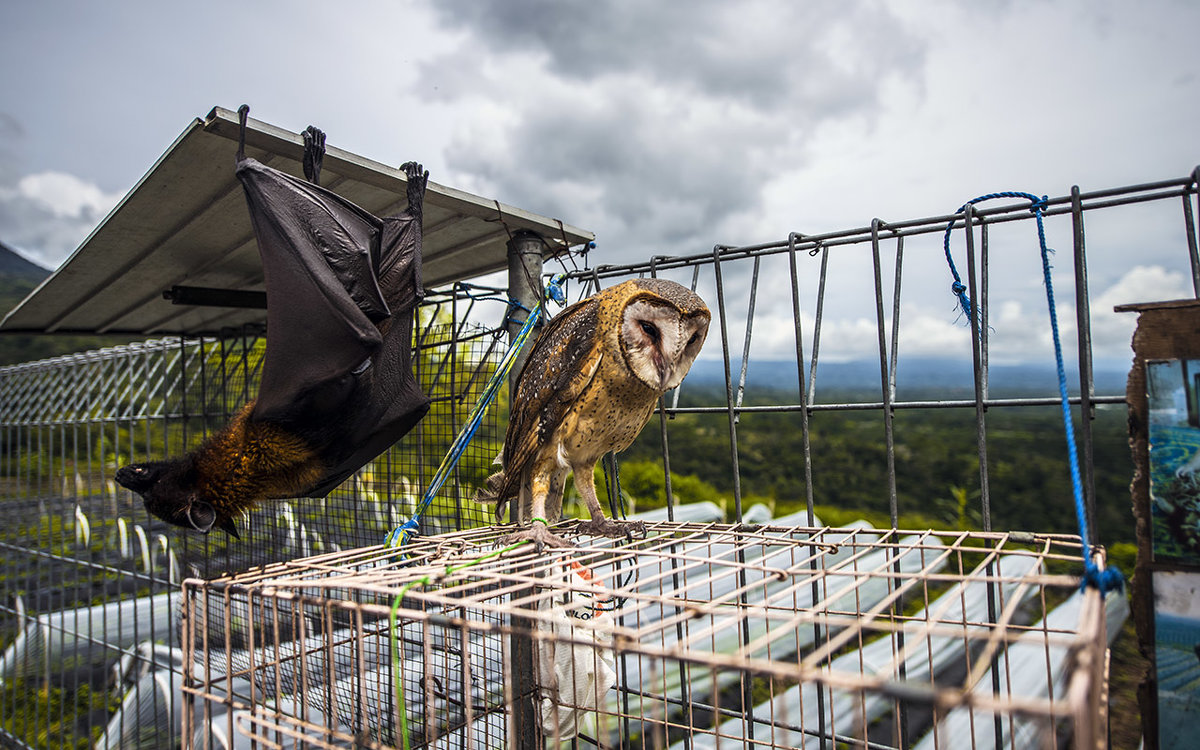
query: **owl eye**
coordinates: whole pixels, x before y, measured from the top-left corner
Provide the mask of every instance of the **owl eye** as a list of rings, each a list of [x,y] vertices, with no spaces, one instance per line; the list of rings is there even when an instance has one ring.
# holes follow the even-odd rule
[[[697,341],[699,336],[698,332],[692,334],[687,343],[687,347],[693,344]]]
[[[657,328],[651,323],[647,321],[639,321],[640,327],[654,343],[659,342],[660,334]]]

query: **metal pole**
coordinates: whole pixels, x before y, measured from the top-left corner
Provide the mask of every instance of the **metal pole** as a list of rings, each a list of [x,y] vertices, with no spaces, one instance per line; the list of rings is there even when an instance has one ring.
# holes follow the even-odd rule
[[[529,313],[541,300],[543,292],[540,280],[542,272],[544,240],[538,233],[526,230],[519,230],[512,235],[508,243],[508,288],[510,307],[506,323],[506,329],[510,343],[515,339]],[[510,394],[514,394],[516,384],[527,356],[527,350],[520,353],[515,361],[509,377]]]
[[[511,706],[515,743],[518,748],[532,750],[544,744],[538,723],[537,689],[533,679],[536,672],[535,655],[531,633],[536,626],[534,621],[519,614],[519,610],[515,610],[512,619],[513,632],[510,637],[510,651],[513,662],[513,702]],[[508,290],[510,303],[505,326],[510,344],[516,337],[530,312],[541,299],[541,283],[543,238],[533,232],[522,230],[513,234],[508,243]],[[528,349],[519,355],[509,376],[510,396],[516,394],[516,385],[527,355]],[[531,588],[512,592],[513,599],[529,599],[536,592]],[[517,511],[516,503],[510,503],[510,521],[515,522]]]
[[[1077,326],[1077,339],[1079,359],[1080,393],[1080,418],[1084,465],[1084,492],[1087,513],[1092,522],[1088,543],[1097,544],[1099,535],[1099,520],[1096,507],[1094,440],[1092,432],[1092,421],[1095,417],[1095,410],[1092,401],[1095,395],[1090,322],[1090,305],[1082,205],[1078,186],[1073,186],[1071,192]]]

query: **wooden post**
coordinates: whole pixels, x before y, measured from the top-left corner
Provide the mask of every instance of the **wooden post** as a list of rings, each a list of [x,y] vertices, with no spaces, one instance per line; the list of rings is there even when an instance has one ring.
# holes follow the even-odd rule
[[[1135,312],[1139,314],[1138,323],[1133,339],[1134,362],[1127,383],[1129,441],[1135,468],[1131,491],[1137,541],[1137,556],[1132,585],[1132,615],[1137,633],[1140,652],[1152,663],[1138,688],[1138,699],[1143,721],[1144,750],[1157,750],[1160,746],[1159,700],[1156,667],[1155,581],[1179,571],[1179,562],[1155,548],[1155,525],[1170,522],[1152,508],[1151,487],[1151,417],[1148,393],[1148,367],[1200,359],[1200,298],[1177,301],[1117,306],[1116,312]]]

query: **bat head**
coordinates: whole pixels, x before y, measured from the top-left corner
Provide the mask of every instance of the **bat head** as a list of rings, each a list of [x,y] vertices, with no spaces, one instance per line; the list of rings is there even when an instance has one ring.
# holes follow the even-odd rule
[[[159,518],[175,525],[207,534],[214,526],[225,531],[235,538],[239,538],[234,522],[228,515],[222,514],[214,504],[203,498],[197,489],[196,473],[193,461],[188,456],[184,458],[127,465],[118,470],[115,477],[117,483],[141,496],[148,511]]]

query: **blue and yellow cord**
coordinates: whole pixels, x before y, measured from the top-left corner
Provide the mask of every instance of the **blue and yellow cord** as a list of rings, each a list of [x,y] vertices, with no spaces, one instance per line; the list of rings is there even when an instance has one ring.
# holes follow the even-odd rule
[[[407,521],[389,532],[384,542],[385,546],[399,549],[419,533],[419,520],[422,513],[427,509],[474,436],[483,418],[508,376],[519,354],[533,334],[534,329],[544,315],[540,302],[529,313],[522,327],[506,352],[504,357],[488,382],[447,454],[442,461],[414,513]],[[555,274],[545,288],[545,296],[561,304],[566,301],[562,286],[566,274]]]

